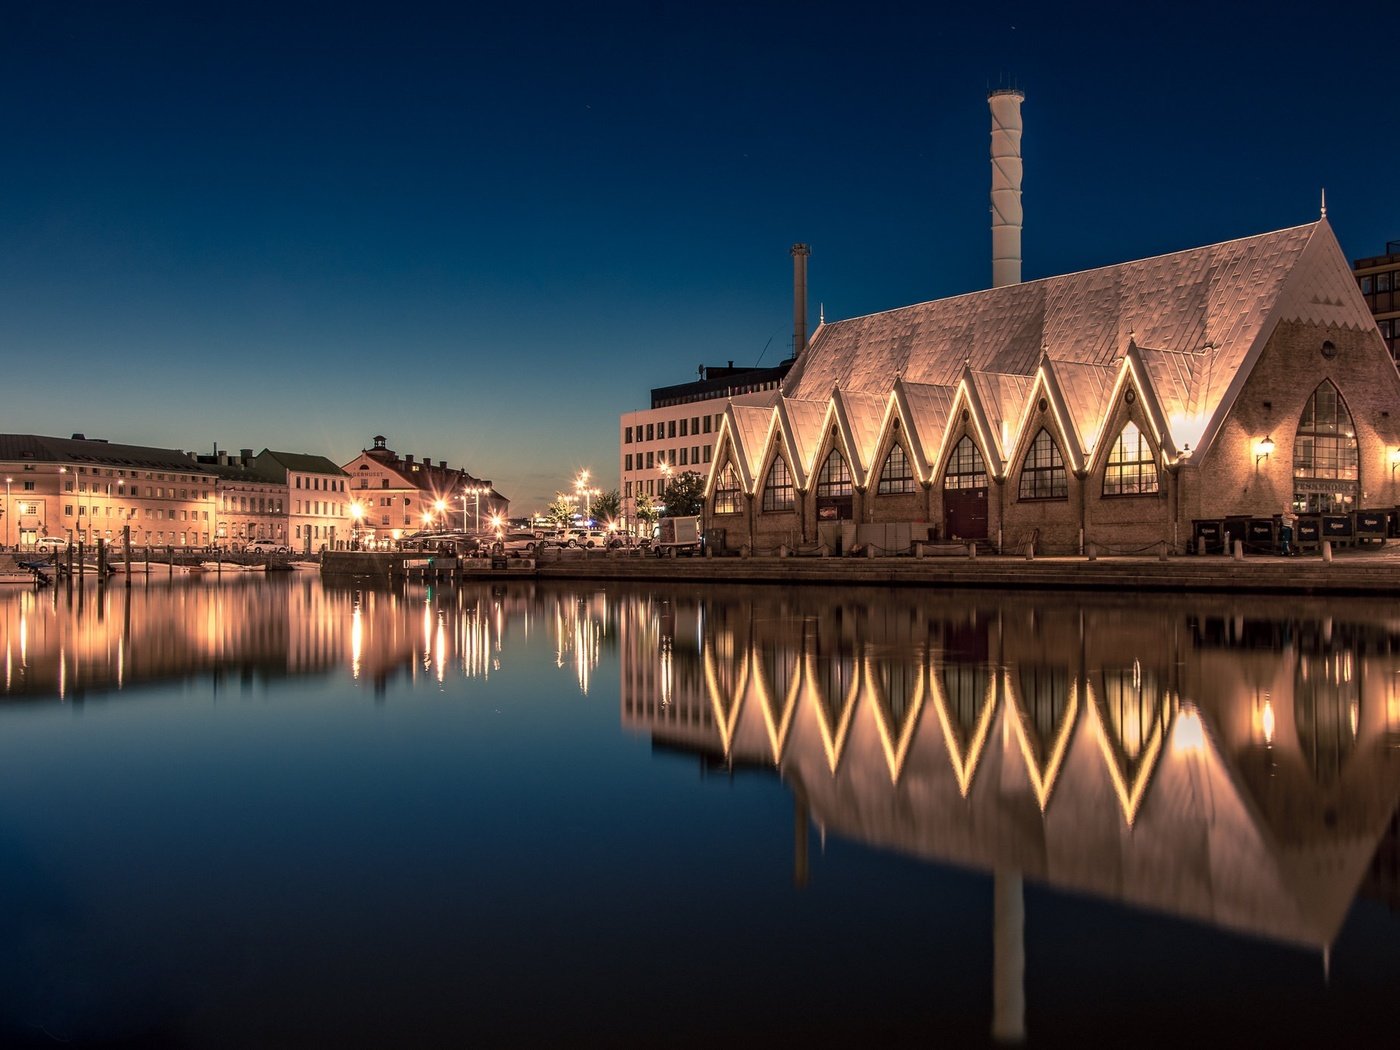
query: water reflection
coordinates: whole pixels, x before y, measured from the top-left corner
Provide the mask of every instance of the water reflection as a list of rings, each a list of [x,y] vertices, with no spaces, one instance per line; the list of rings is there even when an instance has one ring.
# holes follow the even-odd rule
[[[1335,939],[1359,885],[1395,901],[1395,815],[1400,780],[1400,624],[1380,602],[1295,602],[1276,615],[1222,598],[1156,600],[1147,608],[1105,597],[942,595],[916,591],[755,590],[511,585],[397,589],[241,578],[216,582],[0,593],[5,698],[63,701],[194,676],[340,675],[380,696],[395,678],[439,689],[456,680],[487,682],[514,661],[534,634],[547,638],[555,672],[585,696],[598,694],[600,664],[616,661],[622,727],[721,768],[757,767],[777,772],[794,801],[793,848],[794,882],[811,880],[809,829],[994,877],[994,1029],[1013,1039],[1023,1028],[1023,884],[1028,881],[1325,952]]]

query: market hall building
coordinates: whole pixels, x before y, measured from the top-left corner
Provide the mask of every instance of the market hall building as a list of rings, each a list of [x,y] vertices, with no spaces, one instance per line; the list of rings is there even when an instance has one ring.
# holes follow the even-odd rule
[[[758,552],[867,543],[895,554],[920,541],[982,541],[998,549],[1063,553],[1168,548],[1183,552],[1210,522],[1274,519],[1288,509],[1337,533],[1355,526],[1354,511],[1393,511],[1400,500],[1400,377],[1325,215],[1315,223],[1177,253],[983,291],[820,325],[775,397],[731,400],[722,420],[706,492],[706,523],[716,547]]]

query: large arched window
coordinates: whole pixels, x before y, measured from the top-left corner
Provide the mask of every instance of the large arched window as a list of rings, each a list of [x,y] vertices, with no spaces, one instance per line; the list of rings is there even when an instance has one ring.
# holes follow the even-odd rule
[[[1342,513],[1354,509],[1358,490],[1358,447],[1352,418],[1335,385],[1325,380],[1312,394],[1305,406],[1296,433],[1294,448],[1294,509],[1316,513]]]
[[[822,497],[850,496],[852,492],[852,484],[850,472],[846,462],[838,449],[833,448],[823,464],[819,474],[816,495]]]
[[[1019,498],[1023,500],[1042,499],[1067,499],[1067,476],[1064,462],[1058,447],[1047,430],[1042,428],[1035,437],[1024,461],[1019,484]]]
[[[791,472],[783,456],[779,455],[774,458],[765,482],[762,504],[762,511],[784,511],[794,509],[794,490]]]
[[[950,456],[944,478],[944,489],[984,489],[989,485],[984,460],[976,445],[970,438],[965,436],[955,447]]]
[[[893,494],[910,493],[914,491],[914,482],[912,470],[908,457],[902,445],[895,441],[888,454],[878,482],[877,494]]]
[[[714,514],[738,513],[740,509],[740,489],[738,477],[732,462],[726,462],[716,482],[714,493]]]
[[[1158,492],[1159,488],[1157,464],[1150,444],[1134,423],[1129,422],[1123,428],[1110,451],[1104,477],[1103,492],[1104,496],[1149,494]]]

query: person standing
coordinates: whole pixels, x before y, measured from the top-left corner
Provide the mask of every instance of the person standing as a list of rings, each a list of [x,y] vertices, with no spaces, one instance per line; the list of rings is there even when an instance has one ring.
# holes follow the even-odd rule
[[[1285,556],[1291,556],[1296,553],[1292,548],[1294,529],[1297,518],[1290,505],[1285,505],[1281,514],[1279,538],[1280,542],[1280,555]]]

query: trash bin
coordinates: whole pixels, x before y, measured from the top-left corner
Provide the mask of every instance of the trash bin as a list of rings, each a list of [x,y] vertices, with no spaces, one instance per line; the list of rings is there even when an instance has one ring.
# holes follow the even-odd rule
[[[1384,545],[1388,531],[1388,512],[1384,510],[1358,510],[1351,514],[1353,532],[1356,542],[1373,542]]]
[[[1218,520],[1193,520],[1193,537],[1196,553],[1219,554],[1224,553],[1224,536],[1223,523]]]

